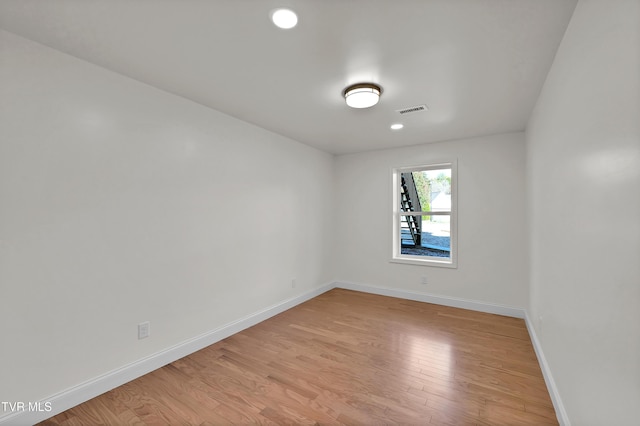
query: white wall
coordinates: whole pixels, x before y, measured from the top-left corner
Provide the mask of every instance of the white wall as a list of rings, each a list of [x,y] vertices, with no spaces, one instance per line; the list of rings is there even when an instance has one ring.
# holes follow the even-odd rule
[[[331,214],[333,157],[204,107],[2,31],[0,35],[0,383],[0,401],[35,401],[316,287],[330,279],[326,256]],[[151,321],[151,338],[137,341],[137,323]],[[297,288],[291,288],[291,278],[297,278]]]
[[[523,133],[509,134],[348,155],[337,156],[335,172],[336,197],[335,204],[336,243],[334,262],[336,279],[416,292],[435,294],[524,308],[528,304],[525,194],[525,137]],[[395,167],[418,165],[452,158],[458,158],[458,201],[459,205],[458,228],[458,269],[390,263],[392,220],[391,170]],[[420,285],[422,275],[427,275],[428,286]]]
[[[637,0],[579,1],[527,129],[528,201],[531,213],[531,298],[530,313],[570,420],[574,425],[637,425],[640,417],[640,62],[640,6]]]

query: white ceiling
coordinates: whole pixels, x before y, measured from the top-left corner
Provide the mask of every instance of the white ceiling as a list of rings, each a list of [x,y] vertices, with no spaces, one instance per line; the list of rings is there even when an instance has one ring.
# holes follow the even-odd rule
[[[0,27],[17,34],[317,148],[338,154],[524,130],[577,0],[115,0],[0,0]],[[379,104],[363,111],[347,108],[341,94],[347,85],[365,81],[379,83],[384,91]],[[276,28],[269,20],[269,11],[280,6],[289,6],[299,14],[299,25],[290,31]],[[426,103],[429,112],[401,116],[395,110]],[[406,124],[402,131],[390,131],[389,126],[396,121]]]

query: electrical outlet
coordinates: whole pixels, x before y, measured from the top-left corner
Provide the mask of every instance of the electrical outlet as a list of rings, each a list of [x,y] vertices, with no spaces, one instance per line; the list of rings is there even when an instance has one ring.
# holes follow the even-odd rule
[[[538,336],[541,336],[543,332],[543,323],[544,319],[542,315],[539,315],[538,317],[537,326],[538,324],[537,330]]]
[[[296,278],[292,279],[291,283],[291,287],[294,288],[296,288],[296,279],[294,279]]]
[[[149,321],[138,324],[138,339],[142,339],[146,338],[150,336],[150,323]]]
[[[422,276],[421,279],[421,284],[423,285],[427,285],[427,278],[426,276]]]

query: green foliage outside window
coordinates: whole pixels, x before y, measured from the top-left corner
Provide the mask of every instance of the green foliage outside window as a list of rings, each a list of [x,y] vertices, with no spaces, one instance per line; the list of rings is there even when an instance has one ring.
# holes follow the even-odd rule
[[[440,173],[435,177],[429,177],[426,172],[422,171],[418,172],[412,172],[422,211],[431,211],[431,195],[432,191],[436,192],[440,192],[442,191],[447,194],[451,194],[451,177],[446,175],[445,173]],[[431,221],[431,216],[422,216],[422,221]]]
[[[430,202],[430,182],[425,173],[421,172],[413,172],[413,175],[416,187],[422,210],[431,211]],[[430,216],[422,216],[422,220],[426,221],[430,220]]]

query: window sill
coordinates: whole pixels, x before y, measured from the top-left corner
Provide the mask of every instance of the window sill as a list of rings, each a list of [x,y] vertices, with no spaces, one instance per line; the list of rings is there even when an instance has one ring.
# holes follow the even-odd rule
[[[431,258],[425,259],[424,257],[412,256],[404,256],[402,257],[394,257],[390,259],[391,264],[392,263],[409,264],[413,265],[437,267],[450,268],[454,269],[457,268],[457,264],[450,260],[439,260],[436,258]]]

